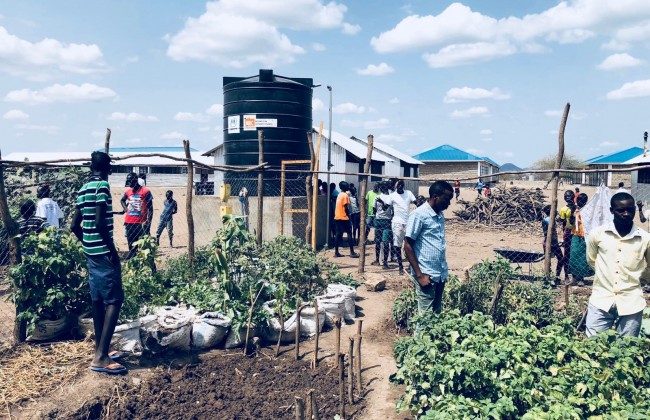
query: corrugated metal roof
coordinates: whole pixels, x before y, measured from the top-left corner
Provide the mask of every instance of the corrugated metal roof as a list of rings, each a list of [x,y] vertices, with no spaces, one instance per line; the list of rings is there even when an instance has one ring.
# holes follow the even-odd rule
[[[15,152],[3,157],[3,160],[16,161],[24,161],[35,162],[68,159],[86,159],[90,160],[90,152]],[[124,160],[116,161],[114,165],[145,166],[184,166],[185,162],[177,161],[161,157],[136,157]],[[116,147],[110,154],[114,157],[120,157],[138,153],[161,153],[178,158],[185,158],[185,152],[164,152],[159,150],[146,152],[141,150],[133,150],[118,152]],[[213,159],[209,157],[201,156],[200,152],[193,155],[193,159],[201,163],[209,165],[213,165]],[[70,165],[82,165],[84,162],[71,162]]]
[[[473,154],[464,151],[448,144],[444,144],[436,148],[414,155],[413,157],[424,162],[431,161],[485,161],[497,167],[500,167],[494,161],[486,157],[479,157]]]
[[[584,162],[590,164],[619,164],[630,163],[629,161],[638,157],[643,154],[643,148],[639,147],[633,147],[627,149],[599,157],[593,158]]]
[[[111,147],[111,154],[119,152],[140,153],[155,153],[178,152],[184,152],[184,147],[170,146],[159,146],[148,147]],[[198,151],[197,149],[190,147],[190,151],[194,152]],[[105,149],[101,148],[96,150],[102,151]]]
[[[332,131],[332,142],[337,144],[352,154],[359,159],[366,159],[367,153],[367,144],[365,145],[355,140],[335,131]],[[380,151],[376,148],[373,148],[372,161],[389,162],[394,160],[391,157]],[[318,128],[314,127],[313,131],[316,133],[316,136],[312,136],[315,143],[317,142],[317,138]],[[323,138],[321,141],[326,140],[330,130],[326,130],[323,134]]]
[[[403,161],[408,164],[417,165],[424,165],[424,163],[416,159],[385,144],[381,143],[373,143],[373,147],[399,160]],[[365,145],[368,143],[363,140],[359,139],[360,141],[364,141]]]
[[[586,164],[592,163],[592,162],[606,156],[601,154],[601,155],[596,156],[586,160],[583,162]]]

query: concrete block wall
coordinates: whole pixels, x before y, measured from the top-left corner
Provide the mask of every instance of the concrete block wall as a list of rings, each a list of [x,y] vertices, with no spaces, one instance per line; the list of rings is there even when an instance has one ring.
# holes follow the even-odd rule
[[[452,182],[460,178],[474,177],[477,176],[478,170],[477,162],[428,162],[420,167],[420,177],[425,178],[432,177],[447,180]]]

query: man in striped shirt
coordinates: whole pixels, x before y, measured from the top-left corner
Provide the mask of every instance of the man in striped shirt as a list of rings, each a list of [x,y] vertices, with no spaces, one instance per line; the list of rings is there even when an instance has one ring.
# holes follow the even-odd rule
[[[121,269],[119,257],[113,241],[113,213],[110,186],[107,180],[111,169],[109,156],[105,153],[96,151],[92,153],[91,162],[92,178],[80,189],[75,213],[72,224],[72,231],[82,243],[87,262],[92,303],[92,311],[95,334],[95,354],[90,369],[99,372],[112,374],[125,373],[127,368],[114,361],[124,355],[113,352],[109,353],[109,348],[124,298],[121,277]]]
[[[20,211],[22,219],[18,221],[19,231],[22,238],[31,233],[41,233],[45,228],[51,225],[43,218],[36,216],[35,217],[36,207],[33,201],[28,199],[21,203]]]
[[[447,181],[436,181],[429,187],[429,200],[410,214],[406,229],[404,250],[411,267],[411,274],[418,300],[418,312],[422,313],[428,310],[432,310],[439,314],[442,307],[442,297],[448,274],[448,265],[446,259],[445,221],[443,211],[448,208],[453,196],[453,188]]]

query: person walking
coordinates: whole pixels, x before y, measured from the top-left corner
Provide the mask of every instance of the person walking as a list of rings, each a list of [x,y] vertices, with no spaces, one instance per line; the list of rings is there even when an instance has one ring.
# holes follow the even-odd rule
[[[410,214],[406,228],[405,241],[405,253],[410,265],[410,273],[418,300],[418,312],[422,313],[430,310],[440,314],[442,307],[442,298],[445,284],[448,277],[448,265],[446,259],[445,221],[443,211],[448,208],[453,197],[453,188],[447,181],[436,181],[429,187],[429,201],[423,204]]]
[[[145,186],[140,185],[137,174],[131,172],[127,177],[127,184],[129,187],[125,192],[121,200],[121,204],[125,213],[124,223],[129,251],[126,259],[131,259],[135,254],[138,248],[133,246],[133,243],[140,239],[142,236],[150,234],[150,228],[153,217],[153,197],[151,191]]]
[[[484,185],[481,181],[480,179],[476,182],[475,188],[478,194],[478,198],[479,197],[482,195],[482,191],[484,187]]]
[[[587,240],[587,261],[595,270],[594,283],[588,306],[586,320],[586,335],[591,336],[615,326],[618,333],[624,336],[639,336],[643,314],[646,304],[641,285],[641,277],[650,262],[650,234],[639,228],[634,227],[635,206],[634,199],[629,193],[621,192],[615,194],[610,201],[610,210],[613,215],[613,222],[594,228]]]
[[[380,194],[380,183],[376,182],[373,186],[372,190],[367,192],[365,197],[366,203],[367,214],[366,223],[366,238],[368,244],[368,236],[371,228],[374,228],[375,213],[374,206],[375,200]],[[375,241],[376,239],[376,231],[375,233]]]
[[[351,183],[350,190],[350,205],[351,215],[350,215],[352,227],[352,234],[355,245],[359,245],[360,233],[360,218],[361,212],[358,200],[357,191],[356,187]]]
[[[50,189],[50,185],[46,184],[37,189],[37,198],[39,199],[36,208],[36,216],[46,219],[49,225],[59,228],[60,226],[60,220],[64,218],[64,214],[61,210],[57,202],[50,198],[51,191]]]
[[[159,246],[160,244],[160,237],[164,229],[166,228],[168,232],[170,247],[173,248],[173,215],[177,213],[178,208],[177,203],[173,198],[173,191],[167,189],[166,194],[166,199],[163,203],[163,209],[161,213],[158,227],[156,233],[156,241]]]
[[[375,231],[375,260],[370,265],[379,265],[381,253],[383,249],[383,260],[382,269],[389,269],[388,261],[391,245],[391,222],[393,215],[393,209],[389,192],[388,182],[380,182],[380,190],[381,194],[376,197],[373,205],[375,217],[374,221]]]
[[[454,184],[454,192],[456,201],[458,201],[460,196],[460,185],[461,187],[459,180],[456,180]]]
[[[79,190],[76,208],[72,223],[72,231],[82,244],[82,248],[86,258],[89,277],[89,285],[92,303],[92,312],[95,337],[95,353],[90,366],[91,370],[102,373],[115,374],[126,373],[127,369],[115,361],[125,354],[109,351],[110,344],[117,323],[124,298],[121,276],[121,267],[119,257],[113,241],[113,222],[112,201],[108,176],[111,169],[109,154],[97,151],[91,154],[91,164],[92,178]]]
[[[405,236],[407,222],[409,217],[411,204],[416,202],[416,198],[411,191],[404,189],[404,181],[399,179],[396,183],[394,192],[390,194],[391,201],[393,208],[393,217],[391,223],[391,227],[393,240],[392,244],[393,248],[393,253],[396,257],[399,269],[399,275],[404,273],[402,254],[402,248]]]
[[[340,191],[336,200],[334,220],[336,227],[336,232],[334,244],[335,246],[335,257],[343,257],[339,252],[339,245],[342,240],[343,233],[347,233],[351,257],[356,258],[360,256],[355,253],[353,245],[354,243],[352,235],[352,226],[350,220],[351,211],[350,206],[350,199],[348,193],[349,189],[349,185],[346,181],[342,181],[339,183]]]

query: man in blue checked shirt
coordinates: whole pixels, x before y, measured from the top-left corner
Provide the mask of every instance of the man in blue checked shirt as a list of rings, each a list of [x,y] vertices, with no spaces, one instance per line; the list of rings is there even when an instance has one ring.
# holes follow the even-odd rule
[[[420,313],[432,309],[437,313],[441,312],[443,291],[448,275],[448,267],[446,257],[445,220],[442,212],[449,207],[453,194],[452,185],[445,181],[436,181],[429,188],[429,200],[411,213],[408,219],[404,249],[411,268],[411,274],[418,300],[418,309]]]

